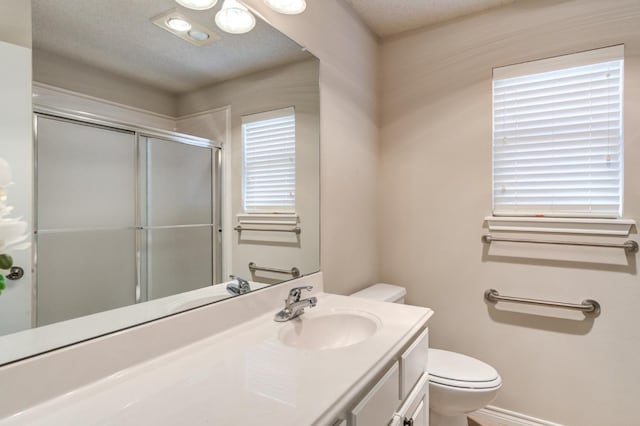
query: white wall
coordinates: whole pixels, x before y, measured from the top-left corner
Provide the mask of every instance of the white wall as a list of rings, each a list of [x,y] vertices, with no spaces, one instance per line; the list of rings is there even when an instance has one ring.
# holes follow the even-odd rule
[[[494,405],[566,425],[599,426],[627,426],[638,423],[640,334],[637,330],[636,302],[640,301],[640,284],[634,255],[626,267],[604,263],[599,249],[579,248],[557,251],[544,246],[520,248],[519,257],[491,256],[479,240],[484,231],[483,218],[491,213],[491,80],[493,67],[621,43],[625,45],[625,217],[640,220],[640,82],[640,2],[633,0],[606,2],[598,0],[522,0],[513,5],[390,39],[382,44],[382,113],[379,203],[381,228],[379,248],[382,280],[407,286],[409,303],[431,307],[437,312],[430,327],[433,345],[478,357],[497,367],[505,383]],[[537,315],[504,312],[521,310],[516,306],[503,304],[492,310],[482,299],[486,288],[495,288],[506,294],[578,303],[588,297],[601,302],[603,313],[593,321],[580,321],[582,314],[572,315],[556,310],[528,309]],[[560,259],[572,256],[591,256],[591,262],[565,262]]]
[[[31,48],[30,3],[19,0],[3,0],[0,11],[0,91],[2,98],[0,105],[0,156],[9,162],[13,170],[13,185],[8,188],[8,204],[14,207],[13,216],[22,217],[29,222],[28,233],[32,228],[32,180],[31,71]],[[22,267],[25,271],[24,277],[16,281],[7,281],[7,288],[0,296],[0,335],[27,329],[31,326],[31,250],[23,250],[10,253],[14,260],[14,265]],[[22,22],[22,26],[15,23]]]
[[[175,116],[176,96],[169,92],[117,74],[39,49],[33,49],[33,80],[37,82],[83,94],[168,116]]]

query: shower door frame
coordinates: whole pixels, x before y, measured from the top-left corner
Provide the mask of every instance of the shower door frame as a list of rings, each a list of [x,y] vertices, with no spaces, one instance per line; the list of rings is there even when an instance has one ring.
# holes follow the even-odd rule
[[[152,226],[142,223],[142,204],[143,185],[141,160],[140,156],[142,140],[152,138],[164,141],[189,145],[210,149],[211,155],[211,224],[207,224],[211,229],[212,255],[212,285],[222,282],[222,210],[221,206],[222,196],[222,145],[216,141],[171,131],[122,122],[105,117],[82,112],[34,105],[33,110],[33,237],[32,252],[33,270],[31,308],[31,328],[37,327],[38,271],[37,261],[38,244],[38,117],[114,131],[130,133],[134,136],[135,179],[134,188],[135,223],[133,227],[124,228],[121,230],[135,230],[135,304],[147,302],[148,288],[148,283],[142,283],[142,261],[143,233],[155,229],[173,229],[189,227],[204,227],[205,224],[165,226]]]

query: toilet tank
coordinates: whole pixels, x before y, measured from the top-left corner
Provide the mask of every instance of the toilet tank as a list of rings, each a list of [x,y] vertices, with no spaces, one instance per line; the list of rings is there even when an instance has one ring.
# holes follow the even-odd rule
[[[406,294],[406,290],[404,287],[383,283],[378,283],[352,294],[351,296],[373,300],[404,304]]]

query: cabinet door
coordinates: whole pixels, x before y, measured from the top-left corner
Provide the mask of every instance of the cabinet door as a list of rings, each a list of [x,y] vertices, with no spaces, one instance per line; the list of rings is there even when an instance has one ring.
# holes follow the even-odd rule
[[[414,412],[412,414],[408,420],[407,418],[409,424],[413,426],[428,426],[428,416],[426,410],[427,406],[426,395],[425,395]]]
[[[426,370],[428,354],[428,328],[420,334],[409,348],[401,355],[400,362],[400,399],[405,400],[423,374]]]
[[[400,402],[398,398],[399,390],[399,369],[398,362],[396,362],[365,397],[361,401],[351,412],[351,426],[387,426],[389,423]]]
[[[396,423],[399,425],[428,426],[429,422],[428,412],[429,404],[429,389],[428,374],[424,372],[414,388],[403,402],[402,405],[398,411],[399,416],[403,419],[402,422]]]

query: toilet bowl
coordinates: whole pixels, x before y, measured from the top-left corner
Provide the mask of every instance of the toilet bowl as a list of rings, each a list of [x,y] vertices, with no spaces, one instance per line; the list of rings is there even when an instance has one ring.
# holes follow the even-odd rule
[[[430,426],[468,426],[466,414],[477,410],[486,406],[495,398],[502,383],[501,378],[495,369],[486,363],[465,355],[448,351],[429,348],[427,371],[429,375],[430,407]]]
[[[496,396],[502,382],[501,378],[495,369],[486,363],[465,355],[454,352],[429,348],[428,363],[425,369],[429,375],[429,392],[430,426],[468,426],[467,414],[482,408],[489,404]],[[354,297],[397,303],[403,303],[407,292],[403,287],[380,283],[350,295]]]

